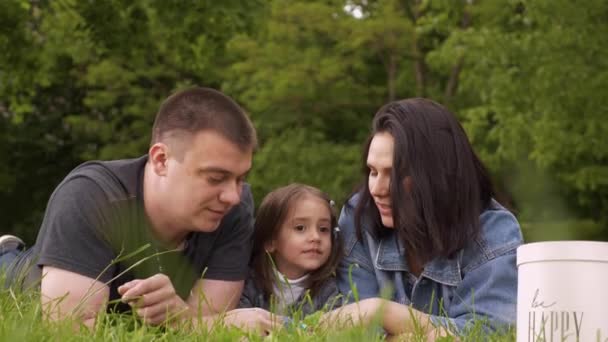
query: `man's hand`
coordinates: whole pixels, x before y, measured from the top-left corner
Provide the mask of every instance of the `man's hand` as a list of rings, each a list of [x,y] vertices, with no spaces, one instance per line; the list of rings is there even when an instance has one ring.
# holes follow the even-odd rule
[[[145,279],[136,279],[122,285],[118,288],[118,292],[121,296],[123,302],[127,302],[146,323],[157,325],[184,314],[189,314],[190,308],[177,294],[168,276],[161,274],[157,274],[153,276]]]
[[[240,309],[235,309],[227,312],[224,317],[223,321],[225,325],[229,326],[232,325],[247,331],[255,331],[264,336],[269,334],[274,329],[282,327],[283,317],[275,315],[268,311],[260,308],[244,308]]]

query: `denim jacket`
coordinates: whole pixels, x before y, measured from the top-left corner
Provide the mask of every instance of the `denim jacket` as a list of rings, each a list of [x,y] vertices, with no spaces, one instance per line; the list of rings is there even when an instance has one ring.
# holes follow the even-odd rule
[[[405,249],[398,242],[397,234],[392,229],[381,237],[376,236],[370,226],[363,223],[362,240],[358,242],[354,220],[354,211],[358,196],[354,195],[341,211],[339,223],[345,243],[345,257],[337,270],[338,286],[342,294],[351,293],[351,283],[355,286],[358,293],[358,299],[362,299],[384,295],[387,290],[392,292],[392,300],[412,307],[417,310],[429,314],[433,325],[446,327],[455,333],[461,333],[468,328],[476,321],[480,321],[484,330],[494,330],[515,325],[516,317],[517,283],[516,249],[523,241],[519,224],[512,214],[493,200],[491,207],[480,215],[481,231],[480,237],[472,241],[453,258],[436,258],[427,263],[419,277],[413,277],[409,272],[405,256]],[[407,281],[413,278],[412,284]]]
[[[301,314],[305,316],[320,310],[330,310],[341,306],[343,301],[336,283],[336,279],[332,277],[325,281],[315,296],[309,297],[307,291],[300,295],[296,301],[289,307],[285,313],[280,313],[290,316],[295,312],[301,310]],[[265,296],[261,288],[256,285],[253,272],[250,272],[250,277],[246,280],[239,304],[239,308],[243,308],[258,307],[267,310],[271,310],[271,299]]]

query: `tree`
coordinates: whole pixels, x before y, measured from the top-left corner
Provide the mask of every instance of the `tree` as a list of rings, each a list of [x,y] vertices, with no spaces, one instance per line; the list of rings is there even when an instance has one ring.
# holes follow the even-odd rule
[[[608,10],[608,4],[603,1],[587,1],[584,6],[566,1],[540,1],[530,2],[509,2],[507,7],[489,1],[474,7],[473,21],[481,23],[464,32],[450,37],[442,50],[434,56],[436,66],[452,56],[459,47],[466,51],[459,92],[463,99],[458,104],[459,110],[465,119],[468,129],[483,157],[503,179],[515,170],[533,168],[535,173],[547,179],[553,188],[550,192],[559,197],[560,208],[572,208],[566,216],[589,217],[608,223],[608,143],[606,117],[608,113],[604,89],[608,89],[608,74],[605,59],[598,57],[608,53],[608,27],[604,18]],[[525,218],[532,220],[542,219],[538,214],[538,205],[519,203]],[[551,215],[558,219],[562,218],[560,210],[552,210]]]

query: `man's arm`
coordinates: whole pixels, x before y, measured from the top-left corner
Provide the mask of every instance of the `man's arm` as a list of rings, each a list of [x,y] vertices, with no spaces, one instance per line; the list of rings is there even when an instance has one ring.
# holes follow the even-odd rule
[[[36,244],[39,253],[36,257],[37,266],[41,267],[41,300],[47,320],[54,321],[69,317],[73,318],[75,323],[83,322],[89,326],[93,325],[98,312],[105,309],[109,296],[109,288],[105,283],[110,280],[114,271],[112,264],[114,253],[103,239],[100,228],[106,221],[106,211],[109,205],[105,193],[93,178],[69,176],[55,189],[49,200]]]
[[[69,316],[73,317],[76,323],[82,322],[87,326],[92,327],[99,312],[105,309],[109,296],[109,287],[106,285],[94,279],[72,272],[49,266],[44,266],[42,270],[41,289],[41,300],[45,319],[52,321],[61,320]]]
[[[137,279],[120,286],[118,291],[122,296],[123,301],[128,302],[134,309],[137,314],[150,324],[158,324],[169,323],[173,320],[188,320],[192,322],[192,327],[200,329],[212,329],[216,324],[236,326],[243,329],[256,331],[263,335],[267,335],[271,330],[280,325],[281,318],[259,308],[252,308],[229,310],[235,306],[243,285],[241,280],[236,282],[212,280],[199,280],[196,285],[187,303],[178,296],[169,278],[161,273],[146,279]]]
[[[244,283],[244,281],[230,281],[206,279],[199,279],[196,283],[190,296],[187,301],[188,305],[195,309],[197,313],[204,316],[221,313],[236,308],[240,298]]]
[[[197,319],[201,317],[222,314],[233,309],[237,306],[243,286],[243,281],[229,281],[202,279],[197,281],[186,303],[177,295],[169,278],[161,273],[146,279],[137,279],[120,286],[118,290],[122,297],[123,301],[130,303],[141,317],[153,324],[160,324],[172,318],[188,319],[192,318]]]
[[[166,275],[158,274],[146,279],[137,279],[121,285],[118,289],[123,301],[133,306],[137,314],[150,324],[160,324],[173,319],[192,319],[197,320],[203,317],[226,313],[236,307],[243,287],[243,281],[228,281],[201,279],[197,281],[186,303],[178,296],[171,281]]]
[[[236,326],[242,329],[256,331],[262,335],[268,335],[270,331],[280,326],[282,321],[281,317],[274,315],[268,311],[258,308],[249,308],[235,309],[238,305],[245,281],[228,281],[218,280],[202,279],[197,282],[193,291],[188,301],[190,307],[196,308],[196,313],[193,318],[195,325],[201,321],[208,327],[212,327],[219,322],[220,317],[224,325],[231,325]]]

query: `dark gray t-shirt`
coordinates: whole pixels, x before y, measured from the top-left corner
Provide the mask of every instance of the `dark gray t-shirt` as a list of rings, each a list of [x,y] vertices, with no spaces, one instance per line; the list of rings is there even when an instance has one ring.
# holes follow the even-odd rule
[[[233,208],[223,219],[218,229],[211,233],[195,232],[188,234],[184,250],[180,251],[169,251],[153,237],[143,210],[143,176],[147,155],[136,159],[100,162],[96,161],[84,163],[76,168],[60,183],[50,198],[35,246],[27,255],[30,260],[35,259],[37,266],[31,272],[39,274],[42,266],[52,266],[98,280],[110,286],[110,303],[120,298],[116,289],[124,283],[136,278],[143,279],[162,272],[170,277],[177,293],[186,300],[196,280],[200,278],[233,281],[244,280],[249,272],[247,267],[251,250],[251,236],[253,229],[253,201],[248,184],[244,187],[241,203]],[[118,305],[108,307],[121,311],[128,310],[128,306],[116,301]]]

